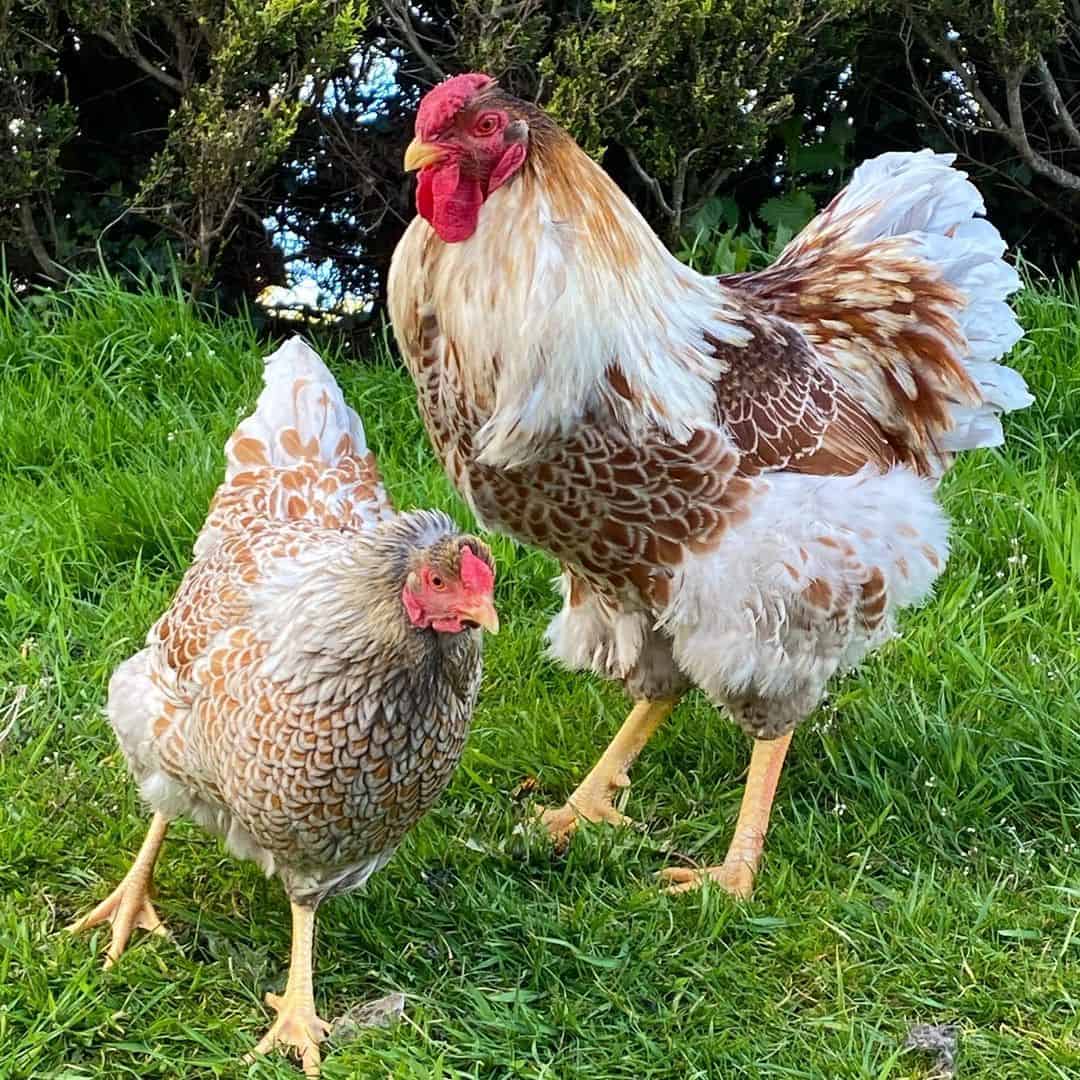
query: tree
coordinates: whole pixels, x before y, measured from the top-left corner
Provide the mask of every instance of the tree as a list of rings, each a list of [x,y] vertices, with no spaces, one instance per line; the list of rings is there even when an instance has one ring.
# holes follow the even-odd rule
[[[58,101],[50,83],[66,50],[94,39],[134,67],[168,114],[164,137],[140,165],[138,186],[125,209],[162,226],[176,239],[176,251],[196,292],[210,283],[218,259],[246,215],[262,228],[253,204],[291,142],[301,115],[328,69],[345,61],[363,34],[366,0],[183,0],[167,5],[154,0],[36,0],[14,12],[10,0],[1,0],[9,7],[0,9],[0,63],[14,76],[0,115],[9,131],[14,123],[27,147],[19,155],[21,176],[0,176],[4,193],[25,191],[18,231],[48,278],[57,278],[57,252],[39,252],[36,217],[53,218],[49,201],[63,183],[62,152],[74,138],[76,111],[67,100]]]
[[[509,90],[541,101],[590,153],[601,159],[627,187],[639,189],[654,221],[674,241],[688,218],[761,151],[775,125],[793,112],[792,81],[814,66],[843,64],[842,54],[828,38],[833,28],[865,6],[858,0],[596,0],[591,4],[517,0],[495,5],[476,0],[463,0],[431,11],[412,8],[402,0],[386,0],[381,6],[387,35],[422,64],[431,80],[468,68],[494,73]]]
[[[806,0],[172,0],[0,0],[0,149],[0,222],[8,272],[25,281],[63,282],[66,271],[98,265],[160,271],[179,261],[194,291],[210,289],[227,305],[299,276],[317,282],[316,316],[350,311],[348,323],[378,325],[391,253],[413,213],[413,185],[400,169],[419,97],[442,77],[468,70],[488,70],[508,90],[546,106],[603,165],[672,245],[704,228],[733,231],[755,222],[781,236],[793,230],[842,185],[854,163],[884,150],[955,146],[971,162],[997,225],[1044,266],[1074,258],[1080,248],[1075,201],[1080,159],[1073,99],[1080,87],[1073,0]]]
[[[1023,192],[1035,197],[1075,234],[1077,201],[1080,197],[1080,114],[1075,106],[1080,83],[1080,5],[1074,0],[1031,0],[1019,5],[997,0],[906,0],[889,6],[906,21],[910,77],[927,117],[935,122],[943,138],[960,153],[1002,176]],[[918,63],[919,45],[931,62]]]
[[[58,75],[56,59],[62,43],[55,6],[43,0],[0,0],[0,194],[0,242],[21,238],[36,270],[55,283],[65,276],[64,268],[55,261],[49,247],[56,248],[41,236],[39,218],[53,238],[57,229],[52,197],[64,179],[59,162],[61,150],[75,133],[76,117]]]
[[[256,214],[249,200],[261,190],[294,136],[305,101],[316,91],[325,71],[349,55],[361,36],[366,13],[364,0],[275,0],[274,4],[251,0],[193,0],[163,7],[152,0],[114,0],[110,9],[95,0],[75,12],[81,21],[177,96],[166,141],[143,180],[135,208],[163,224],[176,237],[196,290],[210,282],[218,249],[229,239],[240,214]]]

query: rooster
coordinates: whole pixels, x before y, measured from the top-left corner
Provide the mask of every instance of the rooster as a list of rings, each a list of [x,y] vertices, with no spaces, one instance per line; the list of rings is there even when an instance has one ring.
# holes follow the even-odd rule
[[[677,262],[608,176],[543,111],[504,92],[488,76],[468,73],[443,82],[422,99],[404,168],[418,171],[417,215],[395,251],[388,284],[395,336],[413,376],[429,437],[449,476],[483,525],[548,551],[562,564],[563,607],[548,630],[551,650],[563,663],[622,682],[636,703],[628,719],[565,806],[542,813],[555,841],[565,841],[579,820],[622,822],[613,800],[645,743],[687,688],[696,685],[754,740],[749,771],[732,842],[721,865],[664,870],[669,890],[683,892],[711,879],[739,898],[751,893],[776,789],[793,730],[822,700],[828,680],[889,638],[897,610],[926,599],[948,556],[947,521],[935,498],[936,483],[958,451],[997,445],[1003,437],[999,414],[1032,402],[1020,374],[996,362],[1022,335],[1005,298],[1019,286],[977,192],[946,154],[889,152],[861,165],[844,191],[762,272],[708,278]]]
[[[120,958],[134,927],[165,932],[150,899],[153,868],[170,819],[184,813],[224,839],[229,851],[280,877],[292,906],[293,944],[285,995],[267,995],[278,1017],[254,1054],[282,1044],[299,1050],[307,1074],[318,1075],[326,1025],[315,1012],[312,967],[315,912],[322,899],[357,888],[388,861],[401,840],[444,790],[462,753],[481,675],[480,627],[496,631],[491,554],[477,538],[460,534],[447,515],[425,510],[396,514],[383,489],[358,416],[347,407],[330,372],[313,351],[295,337],[269,358],[256,412],[241,423],[228,442],[226,475],[195,546],[195,558],[168,610],[149,632],[145,648],[119,666],[110,681],[107,711],[125,759],[155,817],[128,875],[105,901],[70,927],[75,931],[111,923],[106,967]]]

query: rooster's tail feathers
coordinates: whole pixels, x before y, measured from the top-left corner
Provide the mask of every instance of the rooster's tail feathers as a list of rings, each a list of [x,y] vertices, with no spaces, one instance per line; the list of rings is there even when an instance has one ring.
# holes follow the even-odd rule
[[[1007,246],[996,228],[986,219],[983,198],[964,172],[952,167],[956,155],[932,153],[929,149],[918,152],[890,152],[859,165],[849,184],[822,216],[850,222],[845,240],[867,243],[898,236],[909,239],[915,254],[935,266],[944,280],[963,295],[967,303],[953,314],[968,346],[960,361],[982,396],[982,403],[951,406],[952,429],[940,435],[939,445],[944,451],[999,445],[1004,439],[998,414],[1029,406],[1033,400],[1020,373],[998,362],[1024,334],[1006,298],[1021,286],[1018,272],[1002,259]]]

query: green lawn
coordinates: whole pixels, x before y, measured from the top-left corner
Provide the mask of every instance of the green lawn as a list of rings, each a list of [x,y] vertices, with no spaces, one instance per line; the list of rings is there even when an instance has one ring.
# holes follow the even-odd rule
[[[542,655],[542,629],[556,606],[546,559],[497,540],[502,635],[492,641],[472,739],[450,792],[364,892],[327,903],[320,920],[316,999],[325,1017],[395,989],[407,994],[406,1021],[328,1050],[324,1077],[899,1078],[931,1076],[933,1058],[903,1047],[913,1023],[957,1023],[961,1079],[1080,1076],[1080,300],[1065,289],[1020,298],[1028,338],[1015,352],[1039,403],[1008,423],[1009,447],[968,456],[948,479],[943,498],[956,523],[954,557],[934,603],[904,620],[904,634],[847,681],[797,736],[780,789],[762,877],[753,901],[740,907],[715,890],[673,900],[657,892],[653,875],[678,852],[718,862],[734,819],[749,748],[738,730],[700,699],[684,701],[636,767],[627,808],[647,831],[585,830],[564,859],[512,830],[528,809],[511,794],[524,777],[538,777],[540,799],[561,801],[624,716],[618,690],[560,671]],[[115,884],[141,839],[146,820],[102,712],[108,673],[137,647],[179,580],[222,465],[222,443],[259,390],[261,344],[243,322],[204,320],[170,294],[133,296],[91,280],[61,299],[0,303],[0,983],[0,1078],[297,1077],[285,1057],[244,1066],[240,1059],[270,1023],[261,995],[283,985],[290,922],[281,888],[186,822],[176,826],[159,865],[159,909],[175,940],[139,939],[113,972],[100,970],[104,936],[72,940],[60,929]],[[361,416],[398,506],[445,505],[467,521],[428,451],[406,376],[387,361],[356,365],[331,351],[327,357]]]

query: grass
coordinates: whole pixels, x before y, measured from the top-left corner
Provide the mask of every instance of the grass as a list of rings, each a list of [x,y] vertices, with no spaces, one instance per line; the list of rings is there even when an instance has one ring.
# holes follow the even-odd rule
[[[701,699],[684,702],[636,767],[628,808],[648,832],[586,829],[564,859],[512,829],[528,808],[511,794],[525,776],[538,778],[540,799],[561,801],[620,721],[626,708],[617,689],[560,671],[542,656],[542,629],[556,606],[546,559],[497,540],[504,633],[492,642],[473,735],[452,789],[365,892],[328,903],[321,916],[316,998],[325,1016],[396,989],[408,995],[406,1022],[331,1050],[324,1077],[469,1078],[910,1078],[930,1076],[933,1060],[903,1046],[913,1023],[956,1023],[961,1078],[1074,1078],[1080,1069],[1080,707],[1080,297],[1062,286],[1020,298],[1029,336],[1014,355],[1040,401],[1010,422],[1007,448],[967,456],[947,481],[943,498],[956,523],[954,557],[932,605],[905,618],[903,636],[843,683],[797,737],[777,803],[764,873],[752,903],[737,906],[715,890],[676,900],[658,894],[652,875],[680,852],[718,862],[735,816],[748,749],[742,736]],[[282,985],[288,950],[288,911],[280,888],[189,824],[176,826],[160,863],[159,906],[175,941],[139,940],[112,972],[100,970],[104,936],[74,940],[59,931],[122,876],[146,823],[102,711],[109,671],[136,648],[179,580],[219,473],[223,440],[258,392],[262,347],[243,321],[206,321],[169,293],[133,295],[91,279],[59,298],[0,303],[0,597],[0,1078],[295,1078],[297,1069],[283,1057],[245,1066],[240,1059],[270,1023],[261,995]],[[387,361],[357,365],[331,351],[327,357],[362,416],[398,505],[443,505],[467,520],[432,459],[416,416],[408,379]]]

